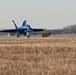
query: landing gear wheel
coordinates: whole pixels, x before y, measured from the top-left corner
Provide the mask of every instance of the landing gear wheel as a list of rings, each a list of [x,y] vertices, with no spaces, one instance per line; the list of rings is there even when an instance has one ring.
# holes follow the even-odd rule
[[[17,39],[19,37],[17,34]]]
[[[30,34],[26,36],[28,37],[26,38],[30,38]]]
[[[28,31],[27,34],[27,38],[30,38],[30,35]]]

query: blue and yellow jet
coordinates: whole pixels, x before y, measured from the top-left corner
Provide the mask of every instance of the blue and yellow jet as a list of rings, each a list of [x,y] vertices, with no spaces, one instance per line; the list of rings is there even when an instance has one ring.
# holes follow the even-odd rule
[[[35,32],[44,31],[44,29],[39,29],[31,28],[30,25],[26,24],[26,20],[25,19],[21,27],[17,27],[16,22],[15,24],[14,20],[11,21],[14,23],[15,27],[15,29],[11,29],[1,30],[0,31],[1,32],[13,33],[17,33],[17,38],[22,35],[21,34],[25,35],[24,36],[30,37],[30,32]]]

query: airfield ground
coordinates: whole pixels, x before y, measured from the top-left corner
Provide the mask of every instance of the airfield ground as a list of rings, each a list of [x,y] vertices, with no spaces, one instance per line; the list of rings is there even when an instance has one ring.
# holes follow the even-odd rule
[[[0,75],[76,75],[76,38],[64,38],[56,37],[58,38],[51,37],[47,37],[49,38],[17,38],[19,39],[15,38],[6,38],[2,39],[1,37],[0,41]]]

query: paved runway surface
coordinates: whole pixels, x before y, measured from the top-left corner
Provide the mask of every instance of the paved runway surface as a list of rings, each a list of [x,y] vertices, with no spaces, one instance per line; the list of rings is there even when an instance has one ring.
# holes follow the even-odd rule
[[[76,38],[76,34],[53,34],[48,37],[50,38]],[[16,35],[12,36],[8,36],[8,34],[0,34],[0,38],[17,38]],[[43,38],[42,35],[31,35],[30,38]],[[18,38],[27,38],[27,37],[23,35]],[[46,38],[47,38],[47,37],[46,36]]]

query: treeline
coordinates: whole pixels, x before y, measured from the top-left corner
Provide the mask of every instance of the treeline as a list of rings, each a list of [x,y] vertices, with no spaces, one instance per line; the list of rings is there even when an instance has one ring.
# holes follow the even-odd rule
[[[52,34],[76,34],[76,25],[72,25],[65,27],[61,29],[57,29],[47,30]]]

